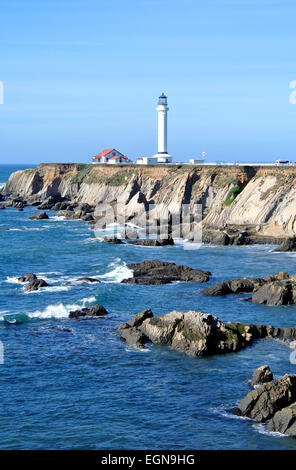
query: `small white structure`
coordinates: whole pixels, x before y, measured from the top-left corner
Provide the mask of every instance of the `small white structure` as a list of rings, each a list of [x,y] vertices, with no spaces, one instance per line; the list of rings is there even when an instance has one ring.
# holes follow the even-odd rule
[[[159,97],[157,109],[158,113],[158,153],[151,157],[141,157],[137,159],[137,164],[143,164],[147,165],[154,164],[163,164],[172,163],[172,156],[168,154],[167,149],[167,113],[169,109],[167,103],[167,97],[163,92],[162,95]]]
[[[109,149],[105,149],[96,155],[92,157],[92,163],[95,164],[104,164],[109,163],[107,164],[127,163],[131,163],[131,160],[126,156],[121,153],[114,148],[107,148]]]
[[[154,165],[158,164],[158,160],[157,157],[139,157],[136,162],[137,164],[142,165]]]
[[[206,152],[202,152],[202,158],[193,158],[189,159],[189,164],[196,165],[203,165],[205,162]]]

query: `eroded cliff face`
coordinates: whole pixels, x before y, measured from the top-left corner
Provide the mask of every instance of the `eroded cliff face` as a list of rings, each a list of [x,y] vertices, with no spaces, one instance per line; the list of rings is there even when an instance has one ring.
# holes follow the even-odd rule
[[[192,167],[187,165],[171,166],[155,166],[140,167],[133,165],[126,166],[61,164],[43,164],[34,169],[19,171],[12,174],[2,191],[3,195],[21,196],[29,204],[40,202],[53,195],[59,195],[76,201],[95,205],[99,203],[112,203],[116,201],[124,206],[127,216],[133,217],[143,213],[149,204],[155,203],[162,214],[167,210],[174,214],[180,213],[182,204],[191,204],[197,203],[202,204],[204,227],[222,228],[226,225],[247,226],[262,235],[278,237],[296,235],[296,168],[254,167],[235,167],[212,166]]]

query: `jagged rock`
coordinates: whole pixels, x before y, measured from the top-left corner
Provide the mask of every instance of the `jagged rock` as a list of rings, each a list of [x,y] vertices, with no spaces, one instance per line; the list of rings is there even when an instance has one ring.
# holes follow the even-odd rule
[[[99,279],[87,277],[82,277],[78,279],[77,280],[77,281],[91,283],[100,283],[101,281]]]
[[[2,210],[6,209],[6,208],[5,204],[0,204],[0,210]]]
[[[150,310],[141,312],[125,323],[119,326],[118,330],[123,338],[130,344],[134,344],[143,346],[146,341],[150,341],[155,344],[163,344],[170,345],[172,349],[180,351],[191,356],[201,356],[238,351],[248,345],[252,343],[253,338],[257,337],[258,331],[254,328],[252,333],[252,325],[234,324],[224,324],[217,317],[199,312],[191,311],[185,313],[174,311],[164,315],[154,317]]]
[[[267,425],[267,429],[272,432],[279,432],[291,436],[296,437],[296,403],[295,403],[278,411],[275,414],[270,420]]]
[[[291,374],[287,374],[280,379],[274,380],[263,385],[248,393],[247,395],[238,406],[238,407],[234,409],[234,413],[240,416],[248,417],[257,421],[258,422],[265,422],[274,416],[276,412],[292,404],[296,401],[296,376]]]
[[[59,210],[56,214],[57,217],[63,217],[70,220],[75,218],[75,213],[73,211],[69,210]]]
[[[252,302],[258,304],[275,305],[286,305],[295,303],[296,293],[296,284],[294,287],[290,281],[273,281],[275,282],[265,284],[257,290],[254,294],[251,299]]]
[[[88,316],[103,316],[107,314],[108,313],[107,310],[101,305],[97,304],[90,308],[83,308],[80,310],[71,311],[69,315],[69,318],[74,318]]]
[[[251,298],[244,300],[259,304],[276,305],[281,305],[294,304],[296,301],[296,281],[295,276],[289,277],[288,273],[284,272],[267,276],[263,278],[252,278],[232,279],[234,280],[220,282],[201,291],[201,295],[216,296],[221,296],[229,294],[234,294],[248,292],[255,292]]]
[[[116,237],[104,237],[104,242],[106,242],[112,244],[124,244],[124,242]]]
[[[47,282],[42,279],[35,279],[31,281],[24,287],[24,289],[25,291],[30,292],[39,290],[39,288],[46,287],[48,286]]]
[[[222,282],[219,282],[201,291],[202,296],[203,295],[212,296],[223,296],[232,293],[232,291],[230,287],[230,283],[226,281]]]
[[[277,252],[292,252],[296,251],[296,237],[291,237],[282,241],[282,243],[274,250],[272,251]]]
[[[138,329],[146,319],[153,317],[153,312],[149,309],[140,312],[134,316],[127,322],[120,325],[117,330],[120,334],[122,339],[129,345],[135,346],[142,349],[147,341],[146,336]]]
[[[62,202],[58,202],[52,206],[51,210],[56,211],[64,210],[71,211],[71,213],[74,209],[74,204],[70,201],[60,201]]]
[[[145,261],[128,265],[129,269],[133,270],[133,277],[122,281],[123,283],[140,284],[166,284],[174,281],[195,282],[207,282],[211,273],[181,265],[177,265],[173,263],[155,260],[150,261]]]
[[[40,210],[55,210],[54,207],[56,204],[60,204],[63,200],[65,198],[63,198],[59,195],[51,195],[42,202],[36,207]]]
[[[47,219],[49,218],[47,214],[45,213],[47,212],[40,212],[36,214],[34,214],[28,218],[31,220],[42,220]]]
[[[18,277],[18,281],[21,282],[32,282],[37,279],[37,276],[35,274],[31,273],[26,273],[26,274],[20,277]]]
[[[273,375],[268,365],[263,365],[258,368],[254,371],[251,383],[252,386],[259,385],[269,382],[273,380]]]

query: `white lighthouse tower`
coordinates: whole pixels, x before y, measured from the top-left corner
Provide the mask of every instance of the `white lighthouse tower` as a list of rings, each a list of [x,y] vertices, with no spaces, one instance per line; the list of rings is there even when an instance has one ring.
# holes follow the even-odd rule
[[[167,149],[167,113],[169,109],[167,103],[167,97],[163,92],[162,95],[159,97],[157,109],[158,113],[158,153],[153,157],[157,159],[158,163],[171,163],[172,159],[172,156],[168,154]]]

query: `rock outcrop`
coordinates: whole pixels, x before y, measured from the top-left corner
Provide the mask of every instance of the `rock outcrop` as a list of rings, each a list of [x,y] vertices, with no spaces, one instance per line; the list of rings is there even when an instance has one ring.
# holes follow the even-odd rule
[[[152,285],[173,283],[174,281],[193,282],[207,282],[211,274],[212,273],[208,272],[173,263],[156,260],[146,261],[138,263],[128,264],[128,268],[133,271],[133,277],[123,280],[123,283]]]
[[[184,353],[191,356],[204,356],[238,351],[251,344],[254,339],[266,336],[267,330],[260,326],[252,325],[246,325],[239,323],[224,323],[216,317],[212,315],[194,311],[184,312],[173,311],[167,314],[154,317],[150,309],[141,311],[127,322],[120,325],[118,330],[122,338],[130,345],[134,345],[143,348],[146,342],[168,345],[173,349]]]
[[[37,213],[30,216],[29,219],[32,220],[44,220],[49,218],[47,214],[45,214],[47,213],[43,211],[38,213]]]
[[[234,414],[241,416],[247,417],[261,423],[266,423],[267,430],[273,432],[277,432],[291,436],[296,437],[296,376],[292,374],[285,374],[282,378],[274,380],[269,367],[265,365],[258,368],[253,375],[252,386],[256,386],[255,390],[249,392],[237,407],[233,409]]]
[[[148,211],[152,219],[163,220],[168,213],[172,219],[179,219],[182,236],[191,239],[195,222],[187,218],[184,204],[193,209],[195,203],[201,204],[204,230],[204,242],[223,244],[278,243],[289,237],[296,237],[296,219],[294,205],[296,194],[296,170],[293,166],[288,168],[240,166],[199,166],[193,167],[185,165],[166,166],[164,165],[141,167],[134,165],[125,166],[65,164],[43,164],[36,168],[19,171],[12,174],[2,190],[0,195],[5,204],[14,207],[26,205],[36,205],[45,210],[49,209],[74,211],[79,218],[87,217],[87,219],[98,218],[94,212],[86,212],[91,207],[111,206],[108,217],[100,216],[109,223],[115,202],[121,206],[120,213],[113,213],[118,218],[124,213],[128,221],[145,228]],[[82,204],[89,204],[85,207],[78,208]],[[174,232],[178,232],[178,228],[174,227]]]
[[[44,287],[48,287],[48,285],[46,281],[42,279],[34,279],[24,286],[24,290],[27,292],[31,292],[39,290],[39,289]]]
[[[296,303],[296,275],[290,276],[285,271],[262,278],[247,278],[235,279],[228,281],[219,282],[201,291],[201,295],[214,296],[223,296],[229,294],[248,293],[253,292],[253,296],[247,300],[255,304],[278,305],[287,305]]]
[[[75,318],[89,316],[94,317],[103,316],[107,314],[107,310],[101,305],[97,304],[90,308],[83,308],[80,310],[71,311],[69,314],[69,318]]]
[[[296,376],[291,374],[287,374],[280,379],[273,380],[250,392],[246,396],[234,411],[238,415],[248,417],[258,422],[265,422],[269,420],[279,411],[295,403],[296,399]]]
[[[258,368],[254,371],[253,376],[251,382],[251,386],[255,387],[256,386],[266,383],[271,382],[273,379],[273,375],[268,365],[263,365]]]
[[[276,252],[295,252],[296,250],[296,237],[291,237],[286,239],[273,251]]]

